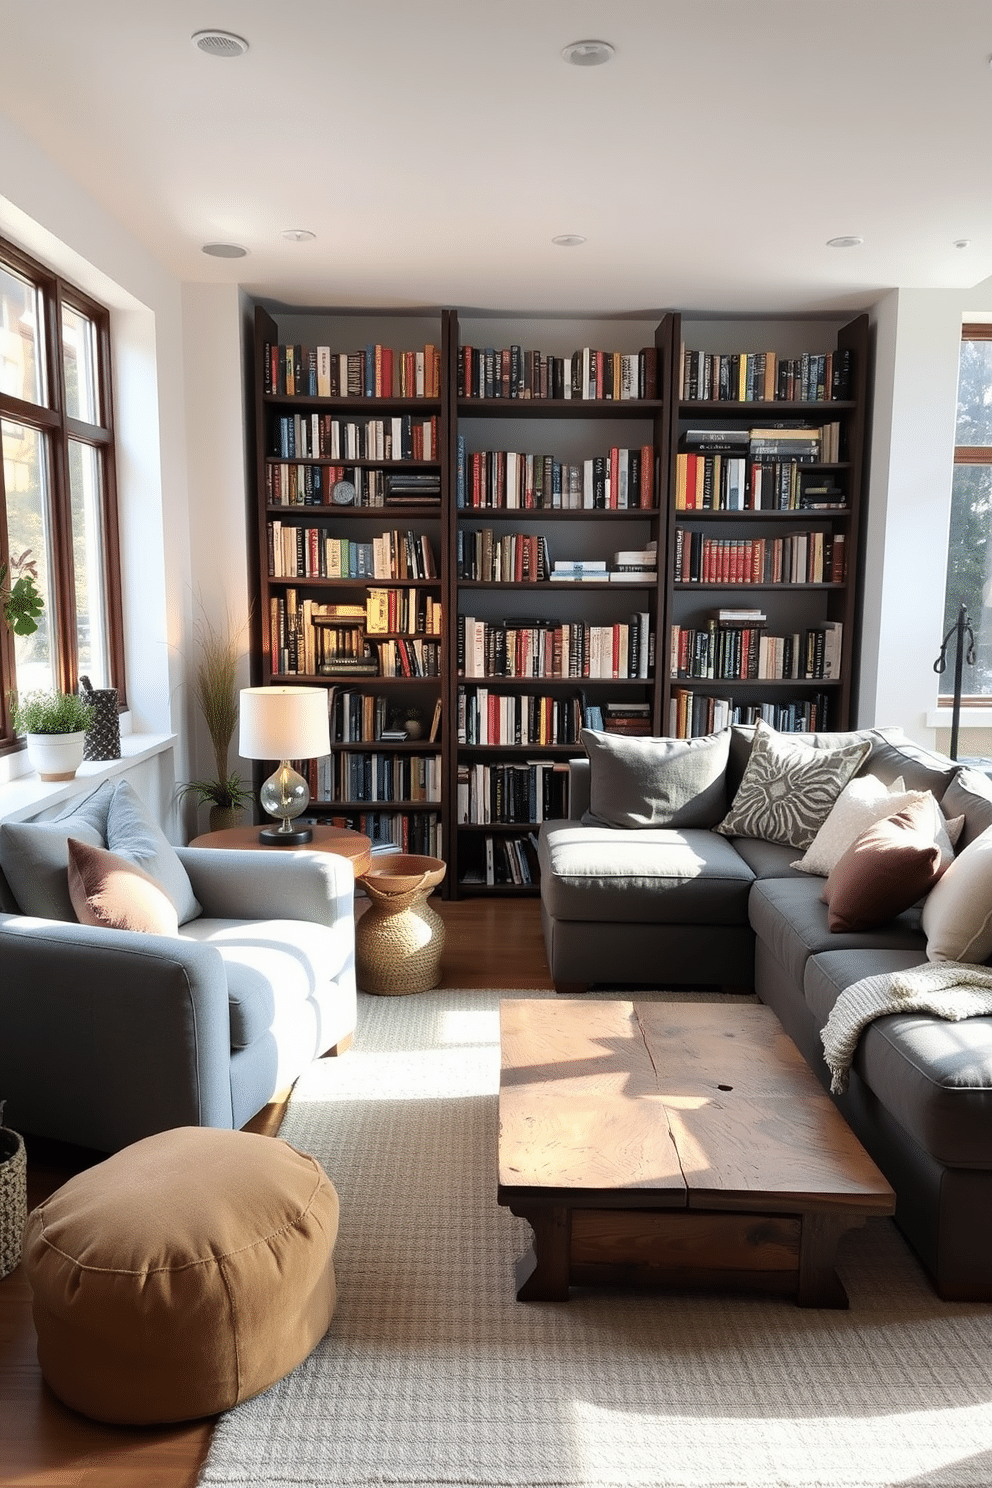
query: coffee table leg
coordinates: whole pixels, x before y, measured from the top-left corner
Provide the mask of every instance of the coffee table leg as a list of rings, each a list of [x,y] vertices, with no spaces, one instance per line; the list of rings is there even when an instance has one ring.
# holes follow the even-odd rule
[[[527,1205],[511,1208],[511,1212],[526,1220],[533,1230],[533,1247],[517,1264],[517,1301],[568,1301],[569,1288],[571,1225],[571,1210],[563,1206]]]
[[[849,1299],[835,1268],[837,1250],[840,1240],[847,1231],[864,1223],[864,1217],[821,1214],[805,1214],[802,1218],[799,1264],[799,1280],[796,1300],[798,1306],[845,1309],[849,1307]]]

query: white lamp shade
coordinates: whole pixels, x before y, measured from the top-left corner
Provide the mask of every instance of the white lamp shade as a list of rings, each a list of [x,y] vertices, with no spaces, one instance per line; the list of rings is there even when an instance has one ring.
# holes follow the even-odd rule
[[[239,754],[246,759],[281,760],[318,758],[330,753],[327,689],[273,686],[243,689],[240,694],[240,725]]]

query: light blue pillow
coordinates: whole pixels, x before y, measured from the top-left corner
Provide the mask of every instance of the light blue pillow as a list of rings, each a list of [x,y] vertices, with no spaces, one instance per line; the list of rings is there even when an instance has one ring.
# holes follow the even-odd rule
[[[75,922],[76,917],[68,891],[68,838],[72,837],[94,847],[105,847],[108,815],[113,793],[112,783],[107,781],[83,801],[75,802],[60,816],[42,821],[6,822],[0,825],[0,865],[20,909],[26,915]]]
[[[175,906],[180,925],[199,916],[203,910],[195,896],[187,873],[174,849],[128,781],[122,779],[115,787],[110,803],[107,822],[106,846],[109,850],[138,865],[156,881]]]

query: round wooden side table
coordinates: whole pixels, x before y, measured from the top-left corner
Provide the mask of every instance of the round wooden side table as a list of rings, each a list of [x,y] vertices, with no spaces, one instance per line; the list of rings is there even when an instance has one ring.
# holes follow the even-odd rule
[[[384,857],[359,879],[369,899],[369,906],[356,923],[356,968],[358,985],[362,991],[382,995],[404,995],[433,989],[439,985],[445,934],[444,921],[428,903],[428,897],[443,878],[447,867],[442,860],[426,856],[403,854]]]
[[[350,859],[356,880],[365,874],[372,864],[372,845],[369,836],[353,830],[322,824],[314,824],[312,841],[307,843],[278,846],[259,840],[259,826],[250,826],[229,828],[200,835],[189,842],[191,847],[219,849],[261,850],[285,853],[304,851],[318,851],[330,853]]]

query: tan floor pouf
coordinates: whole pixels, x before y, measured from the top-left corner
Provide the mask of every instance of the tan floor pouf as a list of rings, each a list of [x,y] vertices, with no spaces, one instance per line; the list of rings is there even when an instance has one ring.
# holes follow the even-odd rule
[[[70,1180],[29,1215],[24,1234],[24,1264],[32,1289],[39,1362],[47,1383],[66,1404],[99,1421],[133,1424],[193,1419],[225,1409],[264,1390],[302,1362],[328,1329],[336,1298],[332,1253],[338,1226],[338,1196],[319,1163],[278,1139],[239,1132],[190,1127],[169,1131],[138,1142]]]

